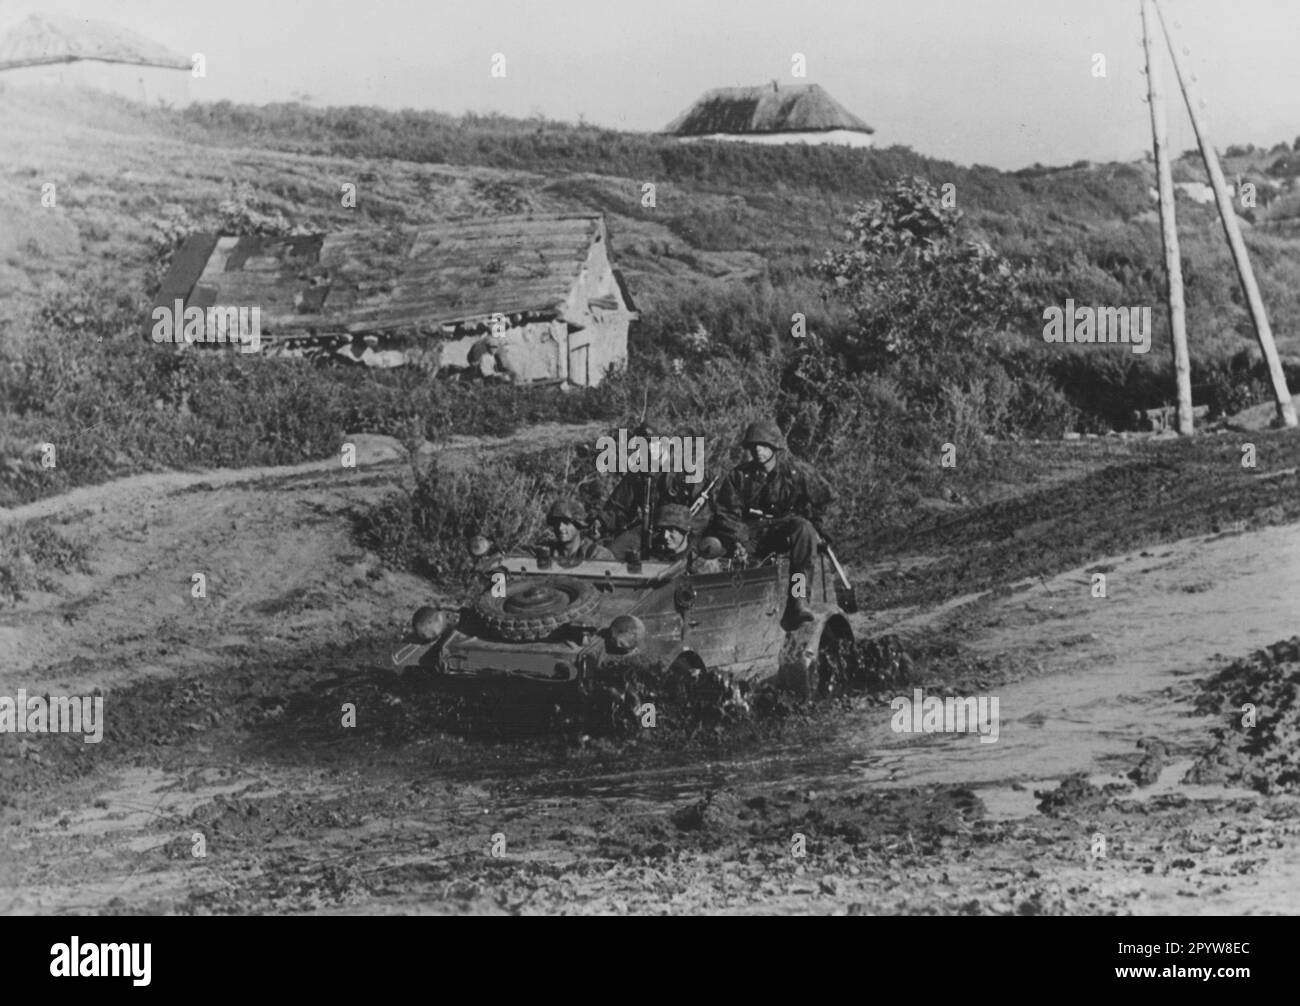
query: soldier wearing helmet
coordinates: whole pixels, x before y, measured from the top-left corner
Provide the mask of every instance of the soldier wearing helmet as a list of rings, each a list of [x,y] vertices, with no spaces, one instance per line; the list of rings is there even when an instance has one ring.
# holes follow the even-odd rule
[[[644,532],[656,508],[664,504],[678,504],[689,507],[706,483],[703,479],[697,485],[686,482],[684,472],[664,470],[672,467],[672,457],[661,454],[657,456],[657,466],[662,470],[655,473],[631,473],[623,476],[594,517],[605,534],[614,536],[609,549],[620,559],[629,551],[644,553],[653,547],[653,541],[646,541]],[[642,422],[632,431],[632,435],[642,437],[648,441],[652,455],[662,447],[655,426]],[[707,525],[710,514],[701,512],[693,518],[693,527],[700,531]]]
[[[556,561],[574,563],[588,560],[612,561],[615,555],[583,533],[589,526],[588,516],[584,505],[579,500],[557,500],[549,509],[546,520],[552,534],[552,541],[543,546]]]
[[[693,540],[692,529],[693,518],[688,507],[680,504],[666,504],[657,508],[653,523],[654,529],[651,558],[661,561],[673,562],[682,559],[686,560],[688,573],[699,574],[718,572],[724,568],[722,563],[723,547],[715,538],[706,538],[697,545]]]
[[[748,425],[741,442],[748,452],[749,458],[730,472],[720,486],[716,500],[716,514],[708,530],[736,555],[786,553],[790,556],[791,585],[786,612],[787,618],[795,624],[814,620],[814,616],[805,598],[812,582],[813,566],[821,540],[815,527],[834,494],[823,480],[798,468],[787,455],[785,440],[775,422],[759,420]],[[797,590],[795,576],[803,573],[803,590]]]

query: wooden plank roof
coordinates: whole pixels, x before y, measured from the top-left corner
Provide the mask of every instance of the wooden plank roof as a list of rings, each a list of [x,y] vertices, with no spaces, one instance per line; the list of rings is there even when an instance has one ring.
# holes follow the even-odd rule
[[[524,313],[560,316],[595,243],[606,239],[600,215],[532,215],[455,221],[412,229],[370,229],[293,238],[191,236],[176,256],[156,301],[168,305],[179,295],[191,306],[260,306],[263,325],[270,333],[303,330],[364,332],[419,325],[454,325],[494,315]]]

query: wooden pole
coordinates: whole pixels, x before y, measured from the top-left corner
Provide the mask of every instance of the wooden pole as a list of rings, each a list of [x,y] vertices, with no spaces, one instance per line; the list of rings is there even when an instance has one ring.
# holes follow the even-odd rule
[[[1153,49],[1148,0],[1142,0],[1143,41],[1146,58],[1149,103],[1157,178],[1162,239],[1168,283],[1167,295],[1177,396],[1177,428],[1180,435],[1191,435],[1194,431],[1189,355],[1185,323],[1185,307],[1179,243],[1176,226],[1175,201],[1169,152],[1164,100],[1156,54]]]
[[[1264,307],[1218,159],[1192,89],[1189,77],[1184,71],[1181,59],[1165,16],[1158,0],[1150,0],[1158,14],[1201,153],[1212,185],[1225,233],[1248,305],[1261,349],[1268,366],[1277,405],[1277,414],[1281,424],[1287,427],[1296,427],[1298,422]]]

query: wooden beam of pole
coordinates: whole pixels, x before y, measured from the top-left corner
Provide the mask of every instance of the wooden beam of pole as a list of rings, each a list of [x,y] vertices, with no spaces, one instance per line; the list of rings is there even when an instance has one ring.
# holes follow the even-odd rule
[[[1250,310],[1260,347],[1267,363],[1277,404],[1277,415],[1282,425],[1293,428],[1298,425],[1296,412],[1288,389],[1263,302],[1254,274],[1217,155],[1210,138],[1188,75],[1184,71],[1182,61],[1159,0],[1150,0],[1156,9],[1190,118],[1212,186],[1227,239]]]
[[[1175,422],[1180,435],[1191,435],[1194,431],[1189,354],[1185,322],[1185,307],[1179,243],[1176,225],[1175,201],[1169,153],[1164,98],[1161,87],[1158,57],[1153,45],[1148,0],[1142,0],[1141,8],[1148,83],[1148,92],[1157,180],[1162,239],[1168,283],[1167,296],[1176,384],[1177,417]]]

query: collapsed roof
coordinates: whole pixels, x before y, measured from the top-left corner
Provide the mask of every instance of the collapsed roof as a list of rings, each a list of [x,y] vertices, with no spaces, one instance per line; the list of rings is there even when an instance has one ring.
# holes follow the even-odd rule
[[[602,290],[598,284],[580,283],[585,273],[597,270],[591,257],[597,248],[607,244],[603,218],[598,215],[532,215],[482,218],[407,229],[373,229],[295,237],[221,236],[209,233],[190,236],[175,257],[154,302],[169,307],[179,298],[189,307],[260,306],[262,329],[278,335],[379,332],[437,326],[452,329],[500,314],[560,318],[581,325],[592,305],[601,309],[635,311],[622,279],[613,269],[614,285]],[[601,262],[609,261],[606,247],[600,247]]]

